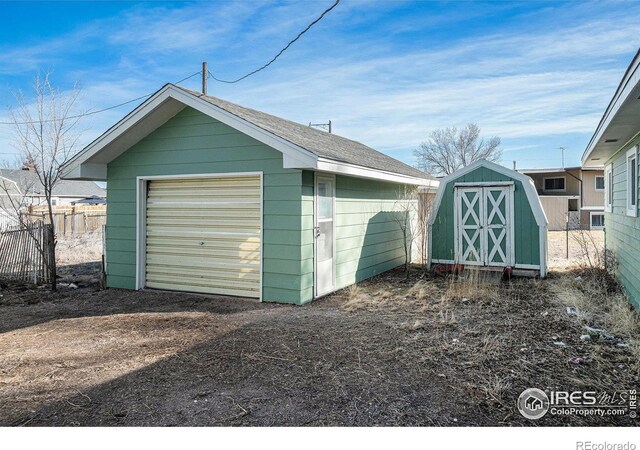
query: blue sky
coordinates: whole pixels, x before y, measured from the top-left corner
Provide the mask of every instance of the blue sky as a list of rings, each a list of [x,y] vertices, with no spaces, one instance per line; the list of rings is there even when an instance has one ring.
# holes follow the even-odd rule
[[[233,86],[210,81],[209,94],[303,123],[332,120],[336,133],[365,143],[409,163],[414,163],[412,151],[435,128],[477,122],[486,134],[502,137],[505,166],[517,159],[519,167],[560,166],[560,146],[567,147],[566,165],[579,164],[579,159],[619,81],[640,43],[637,32],[640,2],[421,2],[345,0],[268,69]],[[197,71],[204,60],[218,77],[235,78],[263,64],[333,1],[266,2],[245,0],[236,2],[134,2],[2,3],[0,21],[0,121],[6,120],[6,107],[12,104],[11,90],[23,89],[26,93],[36,72],[52,70],[54,82],[64,90],[79,81],[83,89],[81,111],[104,108],[154,91],[167,82],[174,82]],[[87,143],[136,106],[132,104],[85,119],[83,141]],[[0,125],[0,159],[10,158],[10,128]],[[196,76],[183,84],[196,90],[200,84]]]

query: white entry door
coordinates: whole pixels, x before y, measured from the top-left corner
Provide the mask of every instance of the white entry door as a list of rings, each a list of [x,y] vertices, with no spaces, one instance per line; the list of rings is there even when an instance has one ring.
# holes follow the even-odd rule
[[[456,261],[462,264],[484,266],[509,266],[513,264],[512,223],[512,190],[511,186],[485,186],[481,187],[455,187],[455,209],[457,229],[456,242]]]
[[[335,216],[335,178],[330,176],[316,175],[315,192],[315,226],[314,230],[315,242],[315,286],[316,296],[320,296],[326,294],[335,290],[335,266],[334,262],[335,246],[334,226]]]

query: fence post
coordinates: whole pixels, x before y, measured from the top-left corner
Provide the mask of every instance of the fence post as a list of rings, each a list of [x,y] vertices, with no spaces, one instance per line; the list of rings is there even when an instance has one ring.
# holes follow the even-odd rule
[[[34,227],[33,236],[36,241],[32,253],[32,262],[33,280],[34,284],[38,285],[38,268],[37,259],[39,253],[38,250],[38,243],[37,239],[41,231],[41,226],[39,222]]]
[[[43,259],[43,268],[46,275],[46,279],[51,283],[55,283],[57,281],[53,278],[54,276],[52,264],[56,263],[55,262],[54,257],[54,240],[55,238],[54,233],[54,229],[52,224],[43,225],[43,253],[45,254],[46,258]]]
[[[102,271],[101,276],[101,286],[103,289],[106,288],[107,278],[107,261],[106,238],[106,225],[103,224],[101,227],[102,233],[102,268],[101,266]]]

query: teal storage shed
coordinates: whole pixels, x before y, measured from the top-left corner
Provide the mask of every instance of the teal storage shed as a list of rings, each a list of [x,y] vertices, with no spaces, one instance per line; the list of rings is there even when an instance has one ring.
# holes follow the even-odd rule
[[[547,272],[547,221],[534,185],[531,179],[527,176],[486,160],[479,160],[440,180],[432,213],[429,222],[429,266],[436,264],[455,264],[500,270],[510,268],[544,277]]]
[[[301,304],[401,265],[404,261],[404,240],[395,219],[399,193],[409,186],[437,186],[437,182],[422,172],[358,142],[170,84],[162,88],[78,154],[64,169],[64,178],[107,181],[106,271],[108,287],[135,289],[158,289],[248,297],[260,300]]]

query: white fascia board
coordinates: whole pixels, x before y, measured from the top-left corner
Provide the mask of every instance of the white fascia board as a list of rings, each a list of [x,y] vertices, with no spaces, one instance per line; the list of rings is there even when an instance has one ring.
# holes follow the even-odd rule
[[[223,109],[172,85],[166,85],[93,142],[66,164],[63,171],[65,179],[88,179],[106,181],[106,162],[99,163],[91,162],[92,158],[107,147],[170,98],[205,114],[283,153],[283,168],[306,169],[407,184],[423,186],[438,187],[438,181],[418,178],[320,158],[315,154],[249,122],[234,115]]]
[[[282,152],[288,164],[311,169],[315,168],[316,155],[228,112],[210,103],[168,84],[153,95],[89,145],[65,165],[63,172],[65,179],[85,179],[95,175],[97,180],[104,181],[106,177],[106,163],[90,163],[91,158],[111,144],[163,103],[171,98],[176,100],[184,105],[189,106],[273,148]],[[95,165],[87,170],[86,175],[83,166],[89,163]]]
[[[341,162],[334,161],[323,158],[318,158],[316,170],[326,172],[351,176],[356,177],[372,179],[403,184],[408,184],[420,186],[434,187],[438,186],[439,181],[435,180],[425,179],[369,168]]]
[[[10,183],[14,185],[17,191],[17,194],[9,194],[12,195],[22,195],[21,189],[20,188],[17,182],[11,179],[5,177],[1,175],[2,170],[0,168],[0,179],[5,181],[0,182],[4,185],[3,189],[8,190],[7,183]],[[4,192],[5,194],[8,192]]]
[[[556,173],[563,173],[565,172],[581,170],[581,167],[568,167],[566,168],[559,168],[537,169],[524,169],[516,170],[520,173],[527,174],[533,174]]]
[[[640,50],[635,56],[618,88],[599,123],[594,134],[588,144],[583,154],[581,162],[585,165],[598,143],[616,115],[622,105],[638,83],[640,83],[640,73],[637,68],[640,67]]]

